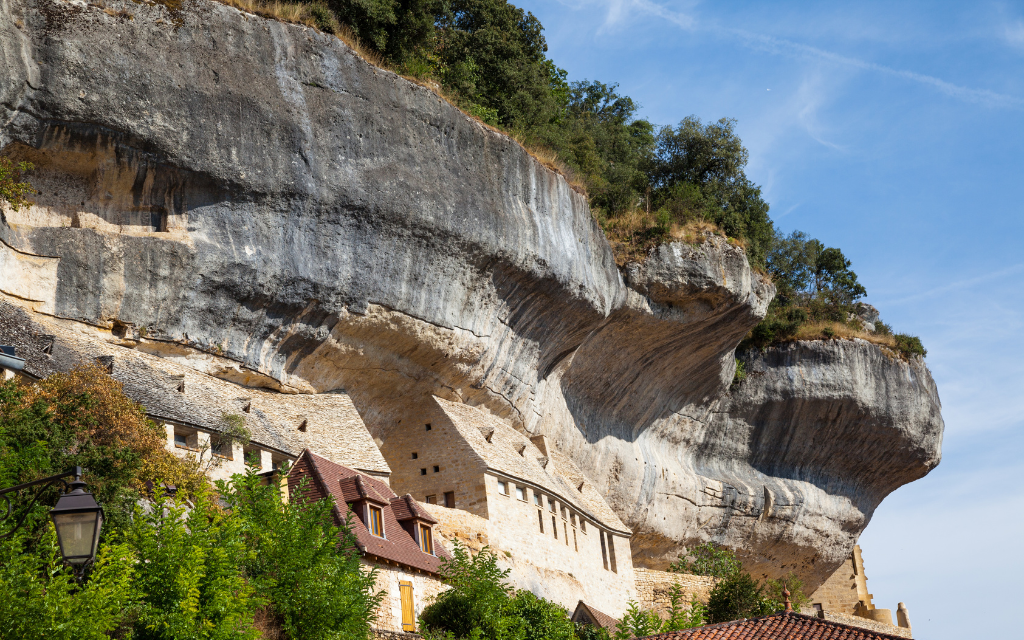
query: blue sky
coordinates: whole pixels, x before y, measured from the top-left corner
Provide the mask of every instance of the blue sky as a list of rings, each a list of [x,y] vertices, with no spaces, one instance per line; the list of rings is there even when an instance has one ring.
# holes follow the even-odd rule
[[[693,113],[705,120],[732,117],[751,156],[747,174],[762,187],[776,223],[785,233],[798,228],[845,252],[885,320],[898,330],[921,335],[942,398],[946,429],[942,464],[926,478],[898,490],[881,505],[861,539],[869,584],[877,606],[895,609],[899,600],[907,603],[916,638],[1011,637],[1019,630],[1019,578],[1024,572],[1024,362],[1020,352],[1024,326],[1024,42],[1024,3],[877,2],[837,3],[674,2],[647,0],[520,0],[545,25],[550,57],[575,80],[587,78],[615,84],[642,105],[641,115],[658,124],[672,124]]]

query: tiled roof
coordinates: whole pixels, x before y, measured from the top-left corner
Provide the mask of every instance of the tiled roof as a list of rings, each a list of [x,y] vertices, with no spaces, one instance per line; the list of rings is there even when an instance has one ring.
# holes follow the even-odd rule
[[[315,499],[330,496],[335,504],[334,514],[339,525],[343,524],[351,511],[349,502],[360,498],[342,486],[354,486],[356,477],[365,491],[381,497],[385,501],[382,510],[385,538],[373,536],[357,514],[353,514],[351,521],[359,549],[370,556],[434,574],[439,574],[441,558],[452,557],[440,543],[441,537],[434,534],[433,545],[436,556],[423,552],[410,533],[405,530],[399,522],[394,507],[397,502],[403,505],[399,510],[403,515],[408,513],[410,499],[400,498],[383,482],[321,457],[305,449],[296,461],[288,475],[289,490],[293,492],[297,490],[302,477],[312,477],[316,486],[307,487],[309,497]]]
[[[112,358],[112,377],[121,382],[126,395],[145,407],[152,418],[216,433],[224,429],[224,414],[243,416],[254,443],[295,457],[306,447],[315,448],[331,459],[364,471],[389,475],[390,469],[366,428],[347,393],[289,394],[261,388],[249,387],[206,374],[177,360],[186,360],[197,367],[222,368],[229,361],[189,350],[172,343],[140,342],[133,348],[120,345],[132,343],[117,338],[105,330],[70,321],[29,314],[18,307],[0,299],[0,344],[15,346],[18,356],[26,359],[25,373],[37,378],[69,370],[81,362],[93,362],[100,358]],[[160,349],[174,357],[166,358],[147,353],[145,349]]]
[[[560,500],[607,528],[629,536],[630,532],[608,505],[601,494],[574,463],[553,446],[544,445],[547,451],[542,451],[533,441],[496,417],[476,408],[435,397],[434,399],[466,441],[491,469],[514,479],[521,479],[547,490]]]
[[[605,629],[614,632],[620,621],[611,616],[600,611],[580,600],[572,617],[572,622],[581,622],[594,625],[598,628]]]
[[[895,640],[901,636],[879,633],[818,618],[793,612],[785,612],[763,617],[734,621],[648,637],[657,640]]]
[[[402,522],[410,520],[420,520],[428,524],[436,524],[439,522],[417,502],[409,494],[391,499],[391,506],[398,521]]]
[[[390,505],[390,497],[386,497],[377,492],[372,485],[364,481],[364,476],[358,474],[342,479],[339,484],[342,496],[345,502],[353,502],[359,500],[366,500],[381,505]]]

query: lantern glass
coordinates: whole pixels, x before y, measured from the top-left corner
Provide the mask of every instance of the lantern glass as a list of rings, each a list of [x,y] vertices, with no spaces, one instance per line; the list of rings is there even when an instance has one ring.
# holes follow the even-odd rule
[[[93,511],[52,513],[52,519],[54,523],[63,558],[68,564],[84,564],[90,562],[95,556],[100,531],[102,524],[102,512],[98,509]]]

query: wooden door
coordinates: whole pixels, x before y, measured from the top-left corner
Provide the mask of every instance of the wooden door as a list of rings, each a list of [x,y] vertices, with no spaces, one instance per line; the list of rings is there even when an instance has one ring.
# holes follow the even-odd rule
[[[403,631],[411,632],[415,631],[415,614],[413,596],[413,587],[411,582],[407,581],[400,581],[399,584],[401,600],[402,614],[402,627]]]

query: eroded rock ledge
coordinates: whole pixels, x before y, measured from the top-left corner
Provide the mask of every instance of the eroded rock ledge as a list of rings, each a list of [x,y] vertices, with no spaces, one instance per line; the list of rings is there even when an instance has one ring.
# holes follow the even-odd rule
[[[800,343],[748,356],[749,379],[731,390],[736,343],[764,314],[774,288],[751,270],[742,251],[715,237],[699,246],[667,245],[621,274],[584,198],[508,138],[481,125],[423,88],[366,63],[333,37],[197,0],[173,18],[162,5],[108,2],[133,14],[132,21],[66,0],[9,0],[0,6],[0,150],[36,164],[37,205],[24,212],[5,210],[0,229],[0,288],[34,312],[144,336],[154,354],[194,363],[213,353],[237,382],[304,394],[346,389],[376,438],[386,439],[431,394],[487,408],[523,431],[546,434],[597,482],[634,536],[635,563],[662,569],[684,544],[711,538],[741,549],[752,568],[772,574],[796,568],[812,586],[843,560],[882,497],[938,464],[942,425],[935,386],[922,362],[895,361],[865,342]]]

